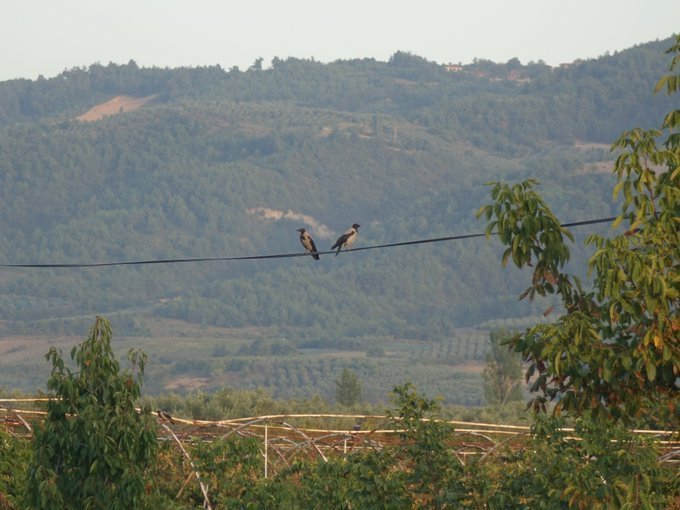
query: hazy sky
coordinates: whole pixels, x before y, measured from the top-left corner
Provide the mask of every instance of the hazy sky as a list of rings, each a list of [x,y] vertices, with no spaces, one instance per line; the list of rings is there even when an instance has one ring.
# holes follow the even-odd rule
[[[470,63],[475,57],[503,63],[516,56],[523,63],[542,60],[553,66],[580,58],[593,58],[680,32],[680,0],[474,0],[470,1],[442,0],[345,0],[341,2],[325,2],[320,0],[117,0],[0,0],[0,79],[52,77],[67,69],[111,62],[122,64],[134,59],[142,67],[163,67],[219,65],[226,69],[236,66],[244,70],[261,56],[266,67],[273,57],[313,58],[324,63],[340,59],[371,57],[385,62],[397,50],[410,52],[439,63]]]

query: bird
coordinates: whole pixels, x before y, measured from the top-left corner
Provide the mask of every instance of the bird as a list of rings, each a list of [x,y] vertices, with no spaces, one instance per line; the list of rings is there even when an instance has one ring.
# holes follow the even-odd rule
[[[168,421],[172,424],[176,424],[175,423],[171,415],[167,412],[159,409],[156,412],[161,421]]]
[[[311,253],[311,255],[315,260],[319,260],[319,256],[313,239],[309,233],[305,228],[300,228],[296,230],[301,233],[299,237],[302,245],[305,249],[305,251]]]
[[[331,248],[331,250],[337,248],[336,257],[344,246],[345,249],[351,250],[351,247],[356,239],[360,225],[356,223],[354,223],[351,228],[346,231],[343,235],[339,237],[335,243]]]

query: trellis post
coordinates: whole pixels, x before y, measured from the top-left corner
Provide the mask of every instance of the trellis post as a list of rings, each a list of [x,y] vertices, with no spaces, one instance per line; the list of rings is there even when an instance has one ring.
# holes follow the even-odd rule
[[[267,422],[265,422],[264,441],[264,478],[267,479],[268,477],[268,427]]]

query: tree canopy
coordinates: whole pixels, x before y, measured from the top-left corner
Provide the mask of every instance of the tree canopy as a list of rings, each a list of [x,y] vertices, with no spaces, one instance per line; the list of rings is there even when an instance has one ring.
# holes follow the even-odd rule
[[[80,346],[72,348],[71,357],[77,364],[77,372],[72,372],[64,362],[59,352],[52,346],[46,357],[53,365],[52,374],[46,386],[55,393],[49,396],[47,419],[36,428],[33,443],[33,455],[29,472],[28,495],[31,506],[36,508],[53,509],[109,508],[116,509],[142,508],[149,486],[145,472],[155,461],[158,448],[156,424],[147,407],[139,414],[135,407],[140,396],[145,357],[142,352],[130,352],[132,371],[122,373],[110,345],[112,333],[107,319],[98,316],[87,339]]]
[[[537,325],[516,336],[512,343],[529,363],[527,378],[538,395],[532,400],[535,407],[544,409],[546,400],[555,401],[555,412],[603,414],[628,423],[640,422],[662,427],[678,428],[678,378],[680,374],[680,220],[680,111],[674,110],[664,117],[660,130],[635,128],[622,134],[611,148],[616,152],[614,196],[623,195],[622,209],[612,228],[624,226],[611,237],[593,234],[585,241],[597,248],[589,262],[593,288],[584,287],[579,279],[563,271],[570,254],[565,240],[573,238],[533,189],[536,183],[530,180],[514,185],[495,183],[492,190],[494,203],[483,207],[478,214],[488,219],[487,233],[497,232],[501,241],[507,246],[503,259],[504,265],[510,258],[517,267],[531,267],[533,274],[530,286],[520,297],[558,294],[565,312],[553,323]],[[678,74],[671,74],[660,80],[656,90],[666,88],[669,94],[678,93]],[[669,70],[675,71],[679,64],[680,45],[676,43],[668,52],[675,53]]]

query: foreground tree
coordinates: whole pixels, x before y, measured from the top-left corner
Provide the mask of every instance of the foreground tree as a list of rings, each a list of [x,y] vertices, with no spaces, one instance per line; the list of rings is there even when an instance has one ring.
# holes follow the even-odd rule
[[[532,284],[520,297],[555,294],[561,298],[565,312],[555,323],[537,325],[514,337],[511,343],[529,364],[526,378],[534,380],[531,389],[539,394],[531,402],[534,408],[545,410],[546,401],[557,402],[553,410],[578,415],[590,412],[626,422],[643,422],[661,427],[677,428],[680,424],[678,403],[680,360],[680,109],[667,114],[661,130],[634,129],[623,134],[612,148],[620,152],[613,169],[618,180],[613,196],[623,195],[622,212],[612,226],[626,225],[626,230],[610,239],[593,234],[585,241],[596,249],[588,265],[593,276],[592,290],[585,290],[578,278],[562,271],[570,255],[565,239],[573,239],[533,188],[537,182],[530,180],[514,185],[493,183],[492,195],[494,202],[481,208],[477,215],[488,219],[487,234],[495,232],[507,247],[502,264],[511,259],[516,266],[533,268]],[[670,95],[680,89],[680,76],[670,74],[660,81],[657,90],[665,87]],[[675,54],[670,71],[680,65],[680,39],[668,51]]]
[[[156,423],[148,407],[140,413],[135,409],[135,403],[139,399],[146,356],[138,351],[130,351],[131,371],[122,372],[111,348],[111,326],[105,318],[97,317],[89,336],[81,345],[72,349],[71,356],[78,368],[74,373],[65,364],[60,353],[53,346],[45,357],[53,363],[52,373],[47,385],[54,393],[47,406],[48,413],[44,423],[35,429],[33,460],[29,470],[28,504],[33,508],[52,509],[120,509],[143,508],[147,491],[144,478],[145,471],[155,462],[158,446],[156,436]]]
[[[29,442],[24,439],[0,427],[0,510],[12,510],[16,508],[20,508],[20,500],[25,491],[29,459],[31,451]]]
[[[658,461],[658,451],[653,442],[627,429],[624,425],[583,418],[573,419],[573,429],[565,429],[565,419],[540,414],[535,416],[533,431],[526,448],[503,451],[493,463],[483,463],[488,485],[484,496],[485,508],[553,510],[572,509],[604,510],[625,508],[647,510],[677,507],[677,497],[680,486],[676,470],[671,464],[663,464]]]

